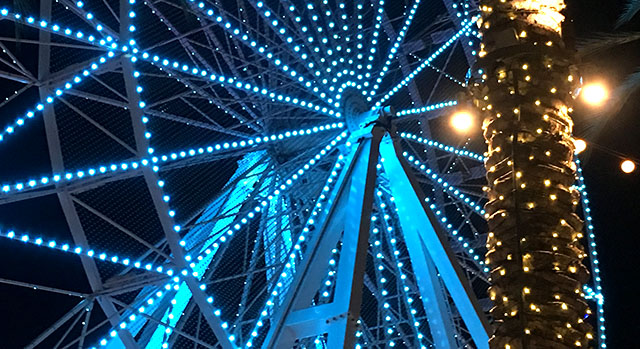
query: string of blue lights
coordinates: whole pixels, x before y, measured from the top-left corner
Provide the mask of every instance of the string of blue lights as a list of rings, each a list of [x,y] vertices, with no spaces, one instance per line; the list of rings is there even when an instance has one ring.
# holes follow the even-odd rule
[[[449,39],[439,48],[427,58],[423,60],[421,64],[416,68],[399,83],[389,90],[381,99],[376,102],[372,108],[373,109],[380,107],[382,104],[386,102],[402,88],[406,86],[410,82],[425,68],[462,36],[469,36],[471,26],[479,19],[479,16],[475,16],[469,21],[463,19],[463,24],[461,29]]]
[[[372,89],[368,94],[372,97],[376,95],[377,90],[379,89],[383,79],[388,71],[389,71],[389,67],[400,49],[400,46],[403,42],[407,32],[411,24],[420,4],[421,0],[415,0],[410,10],[408,15],[405,20],[403,26],[397,35],[392,46],[389,48],[389,52],[387,58],[382,67],[376,79]]]
[[[18,116],[15,121],[0,131],[0,144],[4,141],[8,135],[15,134],[19,128],[21,128],[25,126],[29,120],[33,120],[37,114],[43,111],[45,104],[53,104],[56,98],[61,96],[68,90],[79,84],[92,74],[94,74],[99,70],[100,66],[104,66],[107,61],[120,56],[113,50],[109,50],[106,54],[99,57],[94,61],[90,63],[86,66],[79,69],[80,73],[69,80],[52,89],[54,94],[46,97],[38,102],[22,116]]]
[[[305,129],[286,131],[268,136],[257,137],[246,140],[227,141],[201,147],[174,151],[159,155],[155,155],[133,160],[116,163],[97,165],[85,169],[70,171],[60,174],[53,174],[42,176],[29,176],[33,179],[18,180],[11,184],[0,184],[0,194],[8,195],[24,191],[28,189],[37,189],[55,186],[58,183],[71,184],[83,179],[96,178],[113,174],[139,170],[143,167],[150,166],[154,172],[158,172],[162,165],[171,163],[182,159],[204,157],[208,155],[219,154],[234,156],[236,151],[244,149],[255,148],[261,145],[303,136],[307,136],[327,131],[340,129],[344,127],[344,123],[339,122],[326,124]],[[144,116],[142,122],[148,124],[149,118]],[[147,139],[151,138],[151,134],[147,131],[144,135]]]

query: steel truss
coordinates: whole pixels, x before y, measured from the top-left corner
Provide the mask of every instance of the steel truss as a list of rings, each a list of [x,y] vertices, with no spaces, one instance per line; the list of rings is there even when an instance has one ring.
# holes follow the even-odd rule
[[[482,156],[469,151],[482,148],[471,140],[452,139],[438,123],[464,86],[464,75],[473,60],[477,34],[472,25],[477,11],[472,1],[277,1],[113,0],[97,1],[41,0],[31,14],[0,6],[0,78],[8,87],[0,106],[5,115],[22,113],[0,132],[0,156],[6,148],[12,159],[46,153],[44,164],[28,163],[38,173],[25,179],[20,169],[0,174],[0,210],[0,245],[7,248],[48,249],[79,274],[66,284],[56,276],[26,273],[0,279],[2,290],[35,289],[43,300],[66,296],[71,300],[58,308],[63,316],[38,329],[40,334],[23,344],[30,348],[107,347],[111,348],[350,347],[485,347],[490,330],[484,313],[492,306],[486,294],[484,199]],[[349,128],[349,110],[374,107],[379,100],[407,114],[359,110],[363,127]],[[38,123],[44,124],[44,141],[36,151],[22,149],[21,136],[36,144]],[[601,305],[599,279],[589,296]],[[348,94],[363,99],[357,109],[345,101]],[[57,259],[45,256],[41,263],[55,265]],[[48,228],[32,223],[51,218]],[[46,217],[41,212],[60,212],[59,217]],[[422,21],[417,30],[411,21]]]

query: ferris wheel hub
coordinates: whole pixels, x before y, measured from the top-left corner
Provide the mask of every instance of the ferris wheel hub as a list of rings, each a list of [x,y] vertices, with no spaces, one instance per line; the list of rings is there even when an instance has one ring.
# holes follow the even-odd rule
[[[355,89],[348,89],[343,95],[343,111],[348,129],[351,134],[356,134],[361,132],[377,121],[378,123],[387,124],[391,116],[395,115],[395,110],[391,106],[377,108],[372,110],[367,102],[365,97]]]

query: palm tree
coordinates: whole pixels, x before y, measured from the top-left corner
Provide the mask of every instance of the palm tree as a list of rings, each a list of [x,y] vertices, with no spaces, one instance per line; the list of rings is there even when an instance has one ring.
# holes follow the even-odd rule
[[[586,348],[593,337],[591,327],[585,319],[591,312],[583,298],[582,287],[590,275],[581,261],[586,255],[580,241],[583,221],[574,213],[579,201],[579,194],[573,186],[575,176],[573,122],[570,115],[574,92],[580,85],[574,54],[566,49],[562,38],[563,0],[481,0],[483,41],[477,65],[481,78],[470,86],[474,99],[484,118],[483,129],[488,148],[486,163],[489,201],[486,206],[489,226],[486,261],[491,267],[490,299],[495,303],[491,313],[495,323],[495,333],[490,342],[490,348]]]

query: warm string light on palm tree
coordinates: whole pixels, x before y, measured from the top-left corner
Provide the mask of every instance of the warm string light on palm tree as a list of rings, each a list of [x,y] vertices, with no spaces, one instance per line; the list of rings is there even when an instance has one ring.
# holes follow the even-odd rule
[[[560,12],[566,7],[563,1],[501,0],[481,1],[483,39],[477,69],[480,78],[470,87],[484,118],[483,128],[488,147],[486,163],[489,201],[486,207],[489,229],[486,262],[491,268],[491,287],[489,293],[495,306],[492,310],[496,331],[490,341],[490,348],[565,348],[588,347],[594,336],[586,320],[592,312],[583,299],[582,288],[590,274],[581,262],[586,254],[580,242],[582,222],[575,213],[580,195],[574,187],[576,168],[573,157],[577,147],[584,147],[585,143],[575,141],[572,135],[573,122],[570,116],[573,94],[580,80],[570,52],[563,47],[561,24],[564,18]],[[601,91],[589,90],[589,96],[602,98]]]

